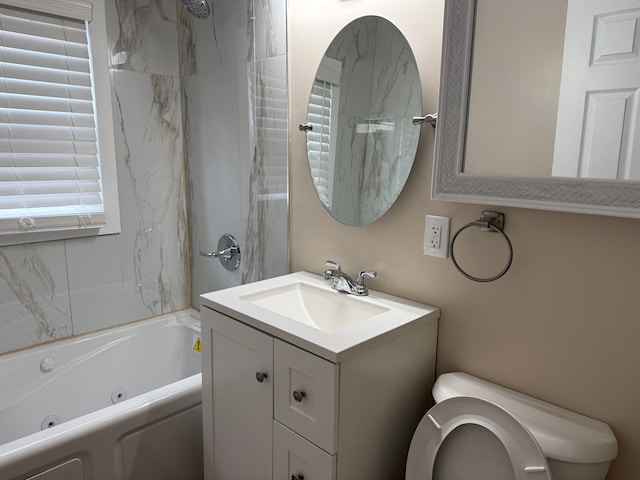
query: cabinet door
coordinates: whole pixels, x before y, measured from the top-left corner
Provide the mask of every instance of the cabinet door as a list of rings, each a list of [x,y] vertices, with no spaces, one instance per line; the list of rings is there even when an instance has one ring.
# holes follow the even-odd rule
[[[278,422],[274,420],[274,448],[273,452],[274,458],[274,480],[334,480],[336,476],[336,456],[329,454]]]
[[[338,365],[330,362],[275,338],[274,343],[274,417],[280,422],[331,454],[337,452],[338,392]]]
[[[203,340],[203,377],[210,375],[210,379],[203,382],[203,397],[211,395],[211,402],[203,400],[203,418],[205,429],[210,429],[212,435],[205,434],[205,479],[210,480],[267,480],[272,478],[273,359],[273,341],[271,337],[219,313],[203,308],[202,321],[207,336]],[[211,386],[208,392],[204,390],[206,384]]]

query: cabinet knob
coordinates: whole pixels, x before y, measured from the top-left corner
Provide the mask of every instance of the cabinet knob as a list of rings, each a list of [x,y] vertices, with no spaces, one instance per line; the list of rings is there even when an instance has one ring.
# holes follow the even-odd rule
[[[307,395],[306,394],[304,390],[294,390],[293,393],[293,397],[296,402],[302,402],[303,398]]]
[[[299,473],[295,474],[294,473],[291,477],[291,480],[304,480],[304,478],[303,474]]]
[[[259,383],[263,383],[265,379],[269,378],[268,377],[268,374],[265,372],[257,372],[256,375],[256,379]]]

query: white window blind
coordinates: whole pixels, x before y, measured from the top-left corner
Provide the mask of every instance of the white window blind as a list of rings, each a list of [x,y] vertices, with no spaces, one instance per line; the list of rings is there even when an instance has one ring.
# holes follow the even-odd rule
[[[311,175],[318,195],[324,205],[330,209],[332,200],[333,172],[331,155],[332,109],[333,84],[329,82],[316,78],[311,91],[308,110],[308,122],[313,128],[306,133],[307,139],[307,149]]]
[[[105,218],[92,67],[86,8],[78,13],[78,19],[28,10],[0,4],[0,234],[5,234],[101,227],[105,225]],[[71,3],[90,8],[91,4],[76,0]],[[34,3],[57,3],[40,0]]]
[[[261,157],[260,163],[262,181],[257,183],[257,201],[288,200],[288,174],[286,156],[282,153],[287,151],[288,145],[287,133],[288,129],[288,119],[287,80],[277,71],[272,72],[268,65],[261,65],[257,62],[250,62],[248,66],[251,88],[251,102],[254,114],[256,142],[261,143],[260,153]],[[257,88],[258,76],[270,88]]]

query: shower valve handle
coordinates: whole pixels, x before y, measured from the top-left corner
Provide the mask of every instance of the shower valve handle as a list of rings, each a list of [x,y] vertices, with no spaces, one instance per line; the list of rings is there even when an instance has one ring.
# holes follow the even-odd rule
[[[205,251],[201,250],[199,254],[204,257],[213,258],[218,258],[223,267],[230,271],[236,270],[240,266],[241,254],[240,247],[236,239],[230,234],[223,234],[218,241],[218,251]]]
[[[201,251],[198,253],[202,256],[216,258],[220,257],[226,260],[230,259],[238,253],[238,249],[232,245],[221,250],[216,252],[211,252]]]

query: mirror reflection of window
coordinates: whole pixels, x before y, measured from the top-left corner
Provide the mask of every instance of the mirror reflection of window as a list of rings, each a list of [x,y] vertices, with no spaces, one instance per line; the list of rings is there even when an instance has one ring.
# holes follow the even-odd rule
[[[331,139],[336,137],[336,132],[339,106],[338,104],[342,66],[341,62],[328,57],[324,57],[316,75],[309,99],[308,116],[308,123],[312,126],[312,130],[307,133],[307,143],[308,159],[312,178],[318,195],[327,208],[331,208],[335,167],[335,140],[332,144]]]

